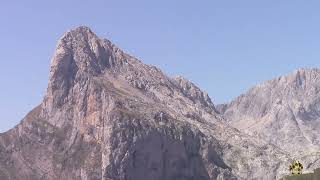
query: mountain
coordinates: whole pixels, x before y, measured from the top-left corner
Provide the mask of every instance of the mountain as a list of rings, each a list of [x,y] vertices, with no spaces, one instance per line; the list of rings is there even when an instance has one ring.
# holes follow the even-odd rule
[[[301,69],[287,76],[283,76],[263,83],[251,89],[246,93],[237,98],[229,104],[223,105],[219,105],[217,109],[224,115],[228,123],[241,131],[253,136],[263,139],[289,153],[293,157],[302,161],[308,168],[313,169],[320,166],[320,87],[320,69]]]
[[[264,140],[244,133],[226,123],[227,121],[214,105],[209,96],[191,82],[181,77],[173,78],[168,77],[157,67],[145,64],[124,52],[108,40],[99,38],[87,27],[82,26],[65,33],[59,41],[52,59],[49,82],[46,94],[42,103],[36,107],[15,127],[7,132],[0,134],[0,180],[67,179],[102,180],[198,180],[229,179],[276,179],[288,173],[287,166],[293,158],[287,152]],[[225,113],[231,118],[230,110],[231,104]]]

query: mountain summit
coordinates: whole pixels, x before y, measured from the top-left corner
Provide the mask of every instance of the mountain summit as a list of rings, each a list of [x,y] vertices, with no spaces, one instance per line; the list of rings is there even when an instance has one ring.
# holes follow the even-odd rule
[[[171,180],[175,179],[202,180],[225,179],[275,179],[287,173],[286,167],[292,159],[285,151],[266,141],[246,134],[228,125],[222,115],[218,113],[209,96],[191,82],[183,78],[170,78],[156,67],[144,64],[139,60],[127,54],[107,40],[101,39],[86,27],[80,27],[66,33],[59,41],[52,59],[48,88],[43,102],[29,113],[16,127],[0,135],[0,179],[5,180],[61,179],[104,180]]]
[[[241,131],[253,136],[263,139],[289,153],[291,156],[302,160],[306,167],[313,169],[320,166],[319,158],[320,158],[320,94],[320,69],[300,69],[287,76],[282,76],[265,82],[251,89],[246,93],[240,96],[220,110],[230,124]]]

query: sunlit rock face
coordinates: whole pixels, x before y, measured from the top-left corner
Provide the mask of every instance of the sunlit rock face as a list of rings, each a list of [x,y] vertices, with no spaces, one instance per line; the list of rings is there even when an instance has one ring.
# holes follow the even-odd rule
[[[310,171],[317,167],[320,167],[319,159],[320,155],[319,148],[320,150],[320,69],[300,69],[289,75],[280,77],[263,83],[251,89],[246,93],[237,98],[229,104],[219,106],[219,110],[225,117],[232,126],[246,133],[259,138],[264,139],[275,145],[295,158],[301,160]]]
[[[137,59],[127,54],[113,44],[108,40],[99,38],[87,27],[80,27],[66,33],[59,41],[52,59],[49,82],[47,92],[42,103],[34,109],[14,128],[0,135],[0,180],[31,180],[35,179],[64,180],[74,179],[89,180],[206,180],[221,179],[275,179],[286,173],[287,164],[292,160],[288,154],[274,145],[270,144],[262,139],[250,136],[228,125],[223,117],[214,106],[208,95],[191,82],[183,78],[169,78],[156,67],[144,64]],[[230,114],[230,108],[225,113]]]

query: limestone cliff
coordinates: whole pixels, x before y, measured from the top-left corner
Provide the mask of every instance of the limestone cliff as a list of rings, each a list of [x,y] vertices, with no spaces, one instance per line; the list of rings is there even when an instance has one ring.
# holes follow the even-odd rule
[[[59,41],[52,60],[49,83],[46,95],[42,103],[28,114],[16,127],[0,135],[0,176],[2,180],[65,179],[102,180],[202,180],[225,179],[275,179],[286,173],[286,166],[291,160],[287,153],[264,141],[245,134],[226,124],[224,119],[216,110],[208,95],[193,84],[183,78],[171,78],[167,76],[154,66],[144,64],[140,61],[124,52],[109,41],[98,37],[88,27],[80,27],[66,33]]]

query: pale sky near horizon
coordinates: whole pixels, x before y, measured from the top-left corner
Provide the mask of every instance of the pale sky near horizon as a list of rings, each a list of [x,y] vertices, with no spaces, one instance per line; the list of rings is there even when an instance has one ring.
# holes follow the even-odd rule
[[[24,1],[5,0],[0,3],[0,50],[1,54],[0,67],[0,132],[7,130],[17,124],[28,112],[42,101],[48,81],[50,62],[57,41],[64,32],[80,25],[89,26],[99,36],[109,39],[130,54],[137,57],[146,63],[155,65],[171,76],[181,75],[191,80],[201,88],[207,91],[215,104],[228,102],[256,84],[272,78],[290,73],[299,68],[319,67],[320,48],[320,1],[276,0],[261,1],[253,0],[232,0],[174,1],[170,0],[154,1],[91,0],[47,1],[40,0]]]

